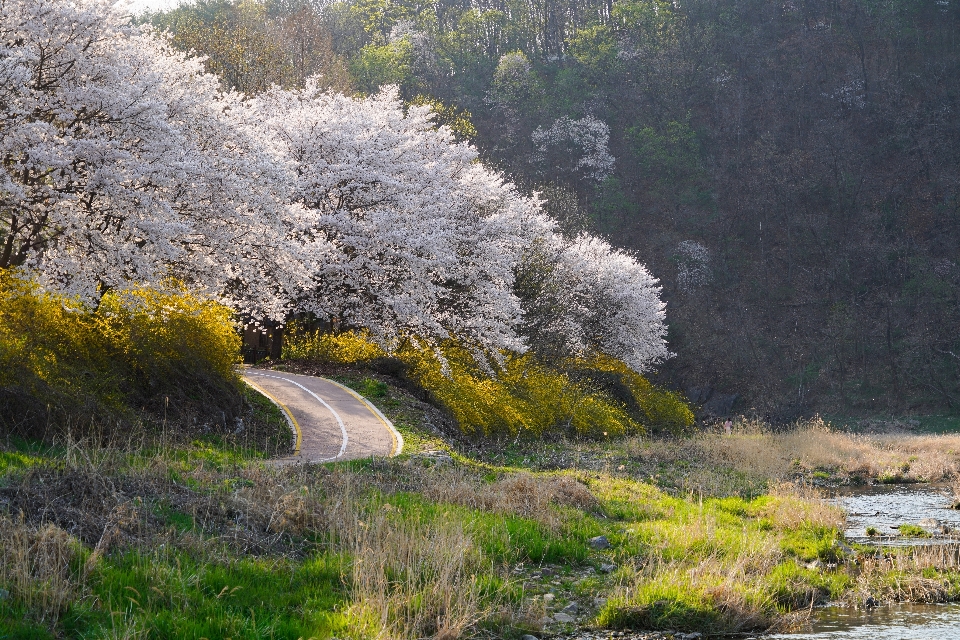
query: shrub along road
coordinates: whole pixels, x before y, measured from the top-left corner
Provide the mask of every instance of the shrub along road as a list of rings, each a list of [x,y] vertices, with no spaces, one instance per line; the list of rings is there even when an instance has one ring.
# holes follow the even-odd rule
[[[260,371],[248,368],[243,371],[244,380],[281,407],[296,434],[294,454],[278,460],[283,463],[317,463],[377,456],[395,456],[401,452],[403,445],[402,437],[389,420],[361,396],[346,387],[324,378],[273,371]]]

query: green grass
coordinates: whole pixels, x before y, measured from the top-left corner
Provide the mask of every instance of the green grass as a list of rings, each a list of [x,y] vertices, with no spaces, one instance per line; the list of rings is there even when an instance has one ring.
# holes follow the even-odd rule
[[[697,465],[659,463],[656,476],[629,477],[629,469],[574,468],[564,471],[543,471],[551,456],[581,455],[557,443],[507,444],[492,455],[460,451],[428,430],[422,408],[402,391],[362,374],[340,378],[375,402],[404,432],[409,452],[393,460],[359,460],[307,469],[272,470],[259,465],[266,452],[239,439],[211,434],[120,453],[86,451],[93,463],[66,450],[16,441],[0,452],[0,479],[6,490],[66,473],[93,475],[105,487],[133,487],[138,514],[125,532],[154,531],[143,542],[118,542],[83,575],[96,540],[87,543],[72,567],[78,595],[53,627],[15,593],[0,602],[0,637],[284,638],[361,639],[384,631],[375,608],[358,598],[352,570],[358,558],[349,539],[387,521],[386,531],[411,531],[426,536],[449,529],[462,530],[472,544],[472,560],[462,566],[477,591],[478,622],[470,631],[505,638],[552,633],[519,614],[548,591],[557,595],[552,613],[571,600],[587,608],[580,622],[607,628],[651,628],[722,633],[764,628],[784,613],[853,594],[855,569],[845,552],[841,535],[817,505],[791,494],[765,495],[759,478],[733,482],[714,496],[695,489],[679,490]],[[593,498],[587,503],[561,501],[531,513],[515,506],[558,479],[573,480]],[[382,571],[396,593],[403,593],[410,577],[426,581],[427,587],[411,591],[408,608],[429,607],[429,575],[399,561]],[[960,595],[960,574],[927,566],[924,577],[941,581],[949,593]],[[641,457],[646,450],[621,451],[623,441],[589,444],[582,449]],[[893,589],[902,573],[886,567],[876,572],[875,590]],[[439,465],[418,455],[419,450],[449,449],[452,461]],[[531,494],[472,501],[485,491],[527,491]],[[444,543],[424,538],[421,553],[440,553]],[[592,549],[588,541],[599,534],[608,537],[610,549]],[[439,491],[458,481],[467,483],[461,493]],[[530,481],[513,489],[504,481],[521,476]],[[605,605],[590,609],[596,597],[606,598]],[[352,516],[337,515],[346,503]],[[405,637],[430,637],[428,630]],[[306,511],[315,516],[295,524]]]
[[[311,637],[327,637],[347,630],[347,617],[337,611],[348,603],[341,577],[345,567],[343,558],[330,554],[309,557],[301,561],[257,558],[229,558],[228,562],[208,562],[179,551],[136,552],[132,551],[104,562],[90,578],[90,593],[101,606],[85,601],[78,602],[63,618],[63,629],[66,634],[76,637],[108,630],[119,624],[126,628],[142,630],[147,638],[230,638],[255,640],[270,638],[294,640]],[[115,612],[123,612],[119,623]]]
[[[930,538],[931,534],[922,527],[912,524],[903,524],[898,529],[900,537],[919,538]]]
[[[0,451],[0,486],[2,486],[7,476],[21,473],[31,468],[56,464],[56,461],[50,459],[49,457],[19,450],[11,451]]]

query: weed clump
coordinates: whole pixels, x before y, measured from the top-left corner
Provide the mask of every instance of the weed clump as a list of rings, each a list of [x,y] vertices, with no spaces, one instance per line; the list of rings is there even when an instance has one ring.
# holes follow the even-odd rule
[[[8,596],[25,619],[35,618],[36,622],[53,626],[65,610],[78,596],[77,582],[73,579],[74,561],[82,551],[79,542],[60,527],[51,523],[32,525],[23,520],[0,516],[0,539],[4,540],[0,548],[0,584],[9,589]]]
[[[931,534],[922,527],[914,524],[902,524],[898,529],[900,537],[917,538],[930,538]]]

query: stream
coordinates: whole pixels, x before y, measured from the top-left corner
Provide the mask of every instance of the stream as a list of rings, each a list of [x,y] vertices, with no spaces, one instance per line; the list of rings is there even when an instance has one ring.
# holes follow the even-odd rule
[[[831,500],[847,512],[847,524],[844,534],[852,542],[898,546],[951,542],[960,542],[960,538],[945,535],[929,521],[934,520],[951,529],[960,529],[960,510],[950,509],[954,497],[950,485],[933,485],[902,484],[898,485],[874,485],[863,487],[841,489]],[[897,537],[897,526],[904,524],[921,525],[933,538],[907,538]],[[866,527],[873,527],[881,535],[867,536]]]
[[[764,640],[772,638],[787,640],[942,640],[960,638],[960,604],[911,604],[883,606],[868,610],[839,607],[826,607],[818,611],[810,631],[803,633],[781,634],[765,636]]]
[[[960,529],[960,510],[951,509],[953,494],[951,487],[944,485],[875,485],[868,487],[840,489],[831,500],[847,512],[846,538],[853,542],[891,546],[926,544],[960,544],[957,532],[944,533],[944,529]],[[886,605],[868,609],[829,606],[817,610],[810,629],[802,633],[780,634],[765,637],[786,640],[907,640],[960,639],[960,603],[945,604],[916,604]],[[897,537],[898,524],[920,525],[931,534],[930,538]],[[871,537],[867,535],[868,526],[880,532]]]

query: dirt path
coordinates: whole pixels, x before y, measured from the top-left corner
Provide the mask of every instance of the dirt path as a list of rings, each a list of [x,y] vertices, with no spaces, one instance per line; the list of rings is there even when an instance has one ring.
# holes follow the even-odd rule
[[[328,379],[282,372],[247,368],[242,374],[245,381],[268,397],[283,410],[297,438],[294,455],[277,460],[282,463],[317,463],[377,456],[394,456],[402,452],[403,438],[386,417],[369,402],[348,388]]]

